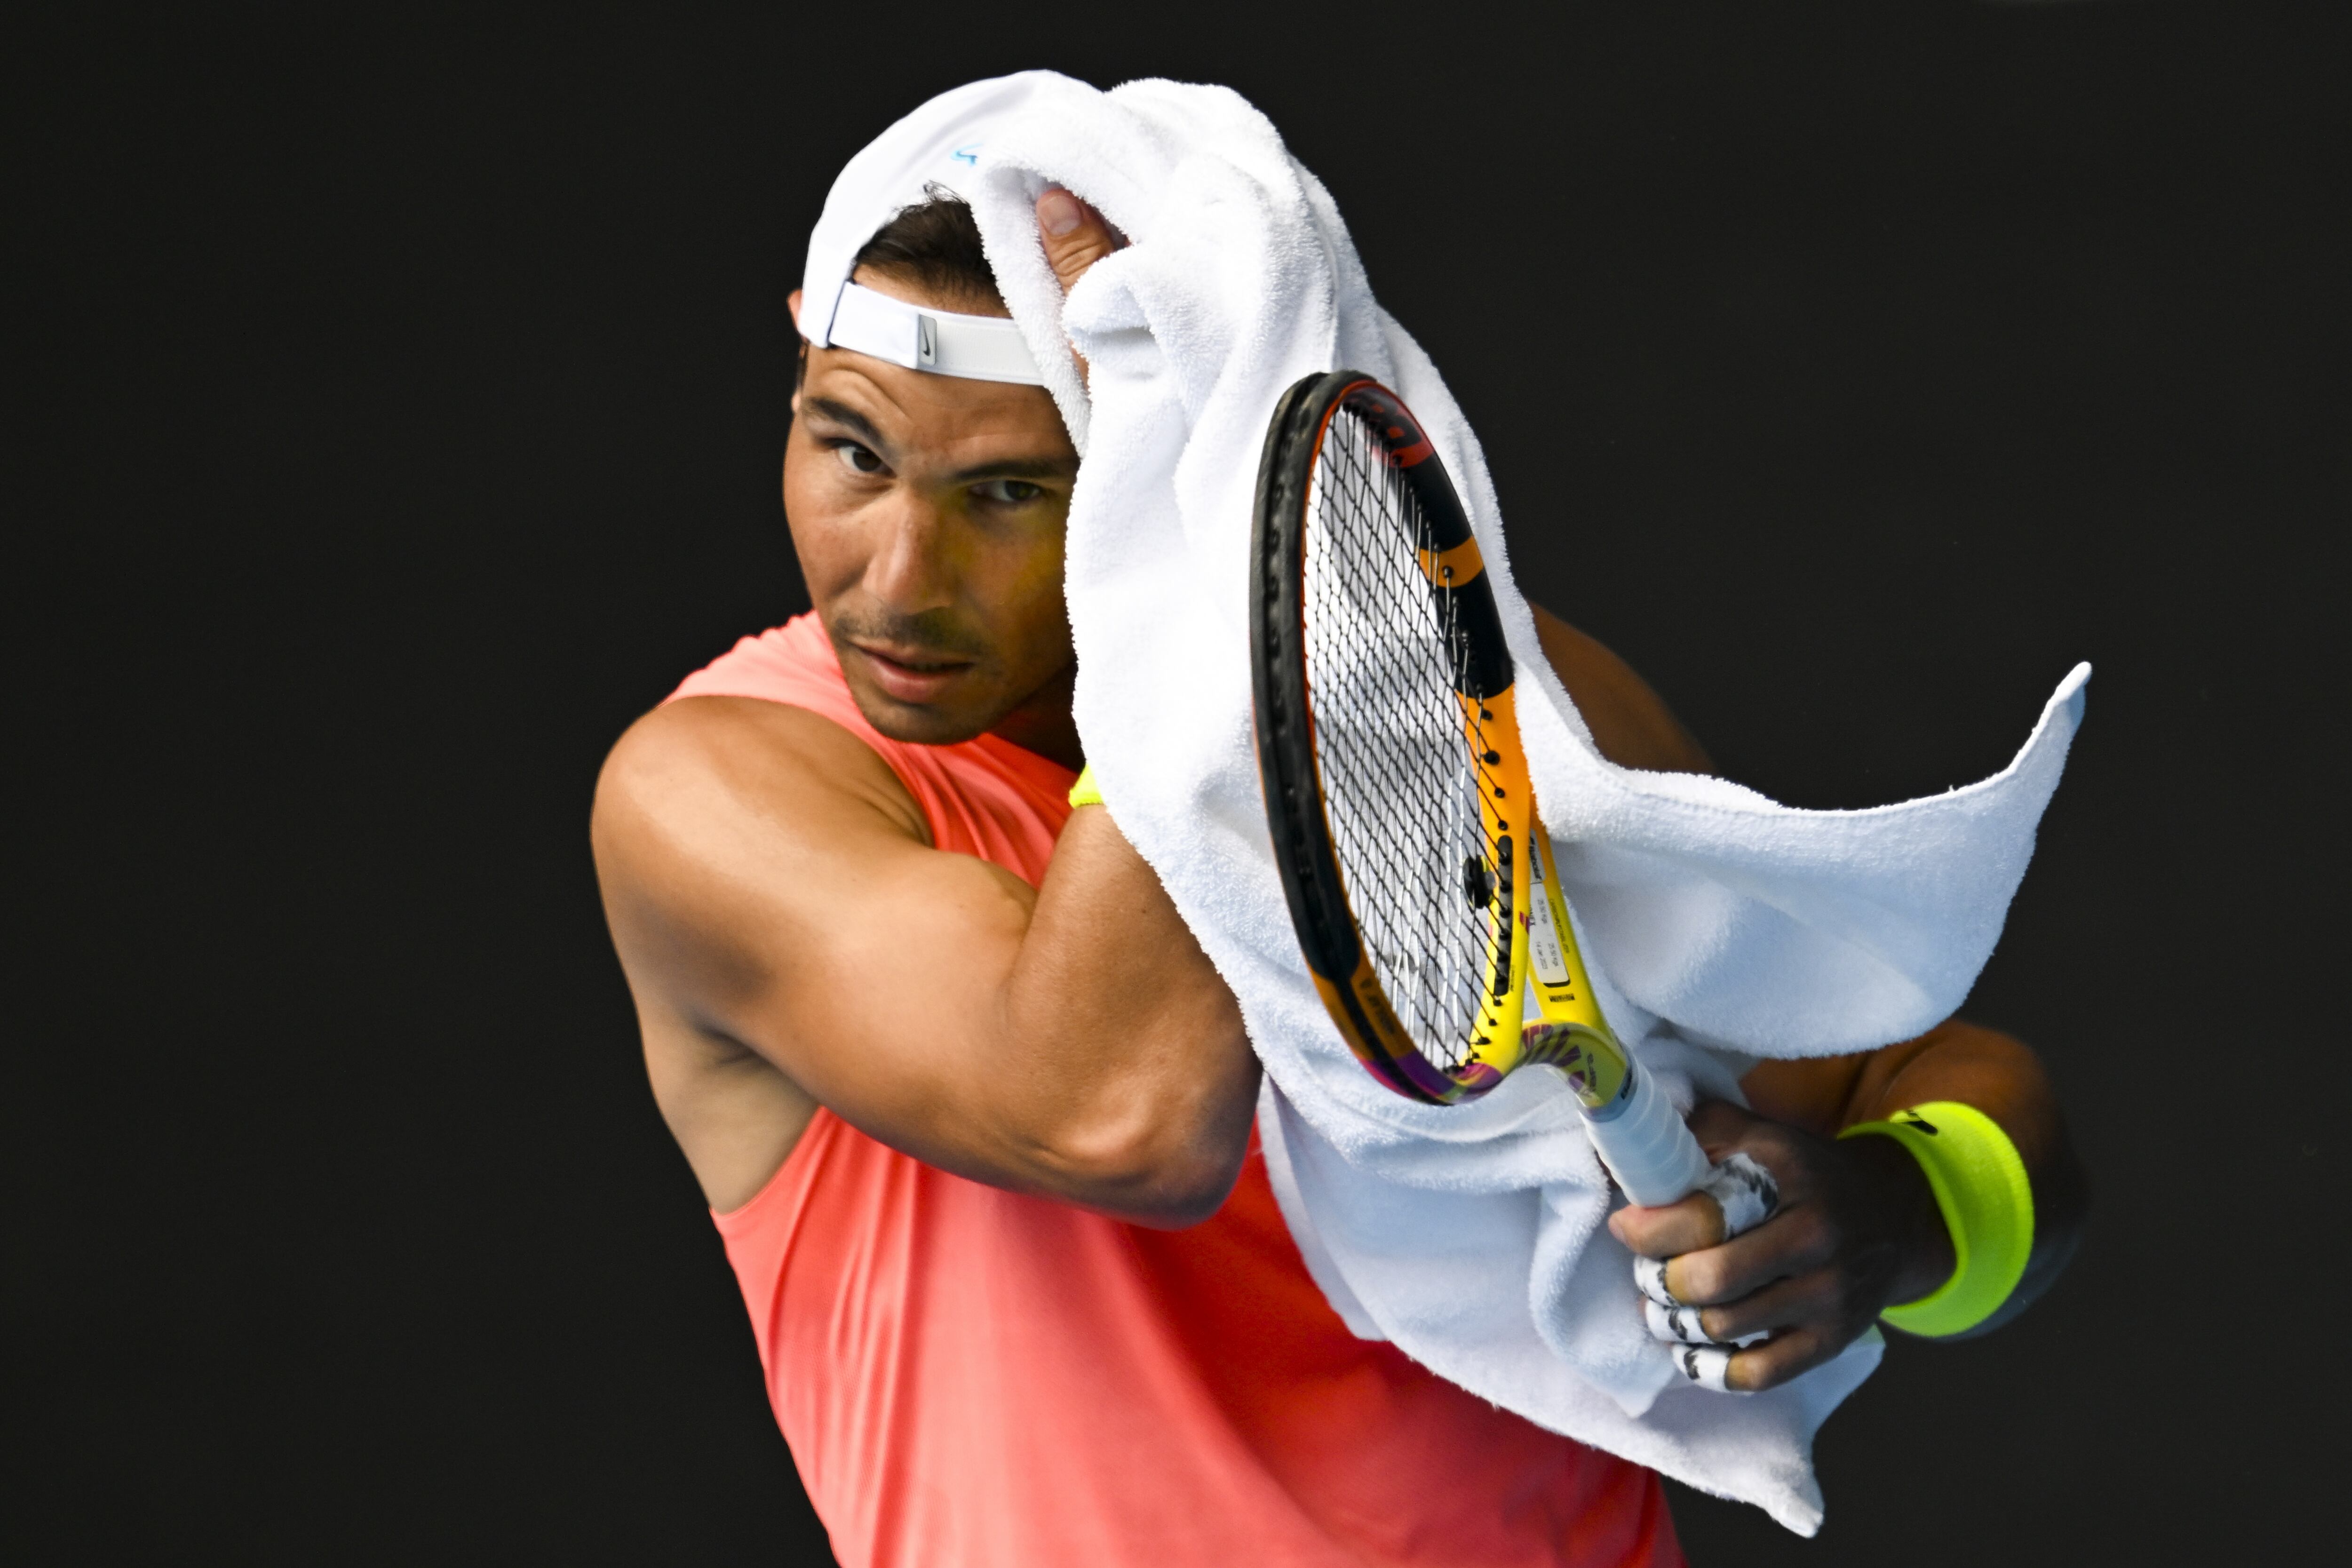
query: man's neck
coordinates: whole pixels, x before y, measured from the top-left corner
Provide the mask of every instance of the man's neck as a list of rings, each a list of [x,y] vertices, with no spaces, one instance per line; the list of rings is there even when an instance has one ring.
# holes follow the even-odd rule
[[[1006,713],[989,731],[1001,739],[1075,770],[1083,764],[1084,757],[1072,710],[1076,671],[1073,664]]]

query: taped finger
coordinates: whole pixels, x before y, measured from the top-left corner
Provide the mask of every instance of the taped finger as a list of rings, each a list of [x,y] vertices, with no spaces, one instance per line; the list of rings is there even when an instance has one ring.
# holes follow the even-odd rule
[[[1685,1306],[1664,1306],[1654,1300],[1645,1300],[1643,1305],[1645,1321],[1654,1338],[1668,1343],[1702,1344],[1715,1342],[1699,1323],[1700,1309]]]
[[[1717,1339],[1706,1331],[1700,1322],[1701,1309],[1685,1306],[1667,1307],[1645,1299],[1643,1305],[1645,1322],[1654,1338],[1666,1343],[1726,1345],[1735,1348],[1743,1348],[1769,1338],[1769,1331],[1759,1331],[1726,1341]]]
[[[1742,1151],[1716,1164],[1697,1189],[1715,1198],[1723,1216],[1726,1241],[1761,1223],[1777,1209],[1779,1195],[1777,1181],[1766,1168]]]
[[[1650,1302],[1670,1308],[1683,1305],[1667,1288],[1664,1281],[1665,1260],[1638,1255],[1633,1261],[1633,1277],[1638,1289]]]
[[[1688,1380],[1701,1387],[1720,1393],[1743,1393],[1729,1388],[1727,1382],[1727,1371],[1734,1351],[1728,1347],[1715,1345],[1684,1345],[1672,1352],[1674,1361]]]

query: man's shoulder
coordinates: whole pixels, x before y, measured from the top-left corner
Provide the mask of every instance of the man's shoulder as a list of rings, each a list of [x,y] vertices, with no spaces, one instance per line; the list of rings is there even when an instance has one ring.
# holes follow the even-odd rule
[[[1654,690],[1627,662],[1595,638],[1538,606],[1531,606],[1543,650],[1587,724],[1602,756],[1622,766],[1657,772],[1712,772],[1712,764],[1706,752]]]
[[[758,831],[788,838],[814,837],[831,842],[874,834],[929,842],[924,817],[890,766],[861,738],[822,714],[793,704],[743,696],[686,696],[667,702],[637,720],[614,746],[599,776],[592,820],[602,865],[611,848],[628,860],[630,848],[649,838],[667,844]]]

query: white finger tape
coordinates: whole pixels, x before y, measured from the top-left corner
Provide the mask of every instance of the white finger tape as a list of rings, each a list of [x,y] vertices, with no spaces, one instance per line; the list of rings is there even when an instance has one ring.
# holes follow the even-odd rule
[[[1643,1304],[1644,1317],[1651,1334],[1659,1341],[1674,1343],[1708,1343],[1715,1342],[1699,1323],[1700,1309],[1683,1306],[1667,1307],[1653,1300],[1644,1300]]]
[[[1744,1348],[1769,1338],[1770,1331],[1758,1331],[1729,1341],[1716,1341],[1700,1324],[1700,1309],[1687,1306],[1667,1307],[1645,1299],[1643,1305],[1645,1321],[1654,1338],[1667,1343],[1716,1344],[1735,1348]]]
[[[1713,1345],[1683,1345],[1671,1352],[1675,1364],[1693,1384],[1716,1392],[1745,1392],[1729,1390],[1725,1379],[1733,1352],[1727,1347]]]
[[[1633,1276],[1638,1288],[1649,1301],[1669,1308],[1682,1305],[1667,1288],[1664,1281],[1665,1260],[1638,1256],[1633,1260]]]
[[[1714,1166],[1698,1189],[1715,1198],[1724,1217],[1727,1239],[1754,1227],[1770,1215],[1778,1205],[1778,1184],[1769,1172],[1745,1152],[1736,1152]]]

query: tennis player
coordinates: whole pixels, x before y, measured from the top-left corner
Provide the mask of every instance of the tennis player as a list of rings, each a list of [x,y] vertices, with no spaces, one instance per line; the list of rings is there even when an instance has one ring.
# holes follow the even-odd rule
[[[1232,997],[1107,811],[1068,802],[1081,763],[1061,552],[1078,456],[1041,386],[918,369],[838,345],[804,348],[782,478],[784,509],[815,613],[741,642],[622,738],[599,782],[593,836],[612,931],[637,1005],[654,1093],[707,1197],[744,1293],[775,1414],[840,1561],[850,1568],[1674,1563],[1682,1561],[1657,1476],[1507,1415],[1345,1328],[1312,1282],[1277,1211],[1252,1131],[1259,1074]],[[1932,1309],[1923,1331],[1981,1331],[2016,1313],[2063,1267],[2085,1204],[2049,1079],[2027,1047],[1956,1019],[1915,1040],[1864,1055],[1762,1064],[1742,1080],[1753,1110],[1703,1104],[1691,1122],[1714,1156],[1744,1150],[1778,1179],[1778,1210],[1728,1242],[1714,1199],[1617,1212],[1610,1224],[1715,1342],[1769,1334],[1730,1358],[1731,1389],[1769,1388],[1826,1361],[1890,1310]],[[859,254],[852,280],[879,298],[950,316],[1005,317],[968,208],[938,199],[898,215]],[[1538,611],[1543,646],[1607,756],[1632,768],[1705,771],[1708,759],[1644,683],[1600,643]],[[1042,242],[1066,289],[1116,243],[1104,221],[1065,191],[1036,203]],[[2006,1199],[1940,1152],[1958,1146],[2020,1177]]]

